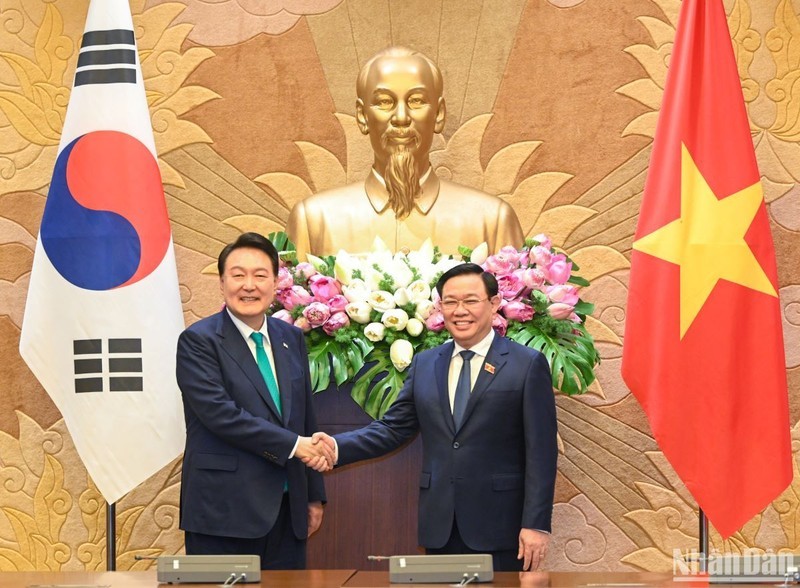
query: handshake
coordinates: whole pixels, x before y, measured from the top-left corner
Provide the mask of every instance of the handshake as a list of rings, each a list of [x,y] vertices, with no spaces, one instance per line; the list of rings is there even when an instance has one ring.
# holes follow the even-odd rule
[[[299,437],[297,448],[294,456],[301,460],[306,466],[320,472],[324,472],[332,469],[336,463],[336,443],[332,437],[323,432],[316,432],[310,437]]]

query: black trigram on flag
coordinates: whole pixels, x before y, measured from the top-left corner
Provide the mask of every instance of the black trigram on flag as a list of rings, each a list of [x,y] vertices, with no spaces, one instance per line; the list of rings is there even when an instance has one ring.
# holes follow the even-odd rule
[[[73,344],[76,393],[103,392],[106,376],[108,376],[108,389],[112,392],[143,392],[142,363],[142,339],[126,339],[116,338],[107,340],[107,354],[103,351],[103,339],[74,340]]]
[[[116,29],[101,31],[88,31],[83,35],[75,78],[74,86],[93,84],[122,83],[136,83],[136,70],[135,39],[133,30]]]

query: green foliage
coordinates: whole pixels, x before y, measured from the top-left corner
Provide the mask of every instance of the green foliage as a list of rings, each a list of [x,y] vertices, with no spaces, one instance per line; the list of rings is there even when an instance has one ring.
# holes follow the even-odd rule
[[[351,396],[357,404],[363,408],[365,412],[375,419],[379,419],[394,402],[402,387],[406,374],[397,370],[390,360],[388,347],[375,347],[366,359],[371,364],[369,368],[355,383],[351,392]]]
[[[323,337],[313,337],[307,336],[307,341],[312,389],[315,393],[320,392],[328,388],[333,377],[338,386],[353,378],[364,365],[366,356],[372,351],[373,347],[369,341],[358,336],[353,336],[348,339],[345,333],[343,339]]]
[[[569,329],[562,329],[563,321],[553,321],[560,328],[547,332],[543,331],[532,321],[527,323],[509,322],[507,336],[521,344],[538,350],[544,354],[551,367],[553,387],[568,395],[583,394],[595,379],[594,367],[599,364],[600,358],[591,336],[582,325],[573,324]]]

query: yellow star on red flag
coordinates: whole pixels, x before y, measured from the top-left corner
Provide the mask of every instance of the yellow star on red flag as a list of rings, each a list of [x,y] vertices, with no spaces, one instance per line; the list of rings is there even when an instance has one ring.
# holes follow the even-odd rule
[[[763,194],[760,182],[720,199],[712,190],[686,147],[681,145],[681,214],[679,218],[634,242],[633,248],[680,266],[680,336],[683,337],[700,311],[719,280],[725,280],[776,297],[776,290],[758,260],[745,240],[745,236],[763,201]]]

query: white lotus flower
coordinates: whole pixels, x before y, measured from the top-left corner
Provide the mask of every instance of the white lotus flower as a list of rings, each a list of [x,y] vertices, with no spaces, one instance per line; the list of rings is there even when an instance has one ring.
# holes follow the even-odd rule
[[[407,287],[415,277],[412,271],[405,262],[402,257],[396,257],[391,262],[385,266],[380,266],[385,268],[384,271],[390,275],[393,279],[396,287]]]
[[[403,306],[407,304],[411,301],[410,292],[405,288],[401,287],[394,292],[394,299],[397,306]]]
[[[378,236],[376,236],[373,241],[372,248],[372,252],[388,252],[389,250],[387,246],[383,240]]]
[[[390,348],[390,358],[395,368],[399,371],[404,371],[410,364],[414,354],[414,350],[412,344],[408,341],[404,339],[397,339],[392,344]]]
[[[424,328],[424,325],[422,321],[416,318],[410,318],[407,323],[405,328],[409,335],[413,336],[417,336],[421,334]]]
[[[415,313],[415,318],[423,321],[428,318],[433,311],[435,307],[434,303],[430,300],[424,300],[417,303]]]
[[[361,272],[363,276],[368,288],[372,291],[376,291],[381,289],[380,283],[384,280],[384,276],[382,272],[376,270],[370,267]]]
[[[358,301],[349,303],[345,307],[345,311],[352,321],[362,324],[366,324],[370,322],[370,318],[373,310],[369,303],[365,301]]]
[[[324,273],[329,270],[327,263],[322,259],[314,255],[308,253],[306,254],[307,260],[317,271],[317,272]]]
[[[357,260],[343,250],[340,250],[335,257],[334,270],[334,277],[340,281],[344,285],[349,284],[352,280],[353,272],[357,266]]]
[[[407,287],[411,301],[415,303],[418,303],[425,300],[430,300],[431,293],[431,289],[428,283],[423,280],[416,280]]]
[[[397,308],[386,311],[382,316],[382,322],[384,326],[400,331],[404,329],[409,319],[408,315],[404,310]]]
[[[385,335],[385,327],[382,323],[374,322],[368,324],[364,329],[364,334],[370,341],[375,342],[379,342],[383,340]]]
[[[429,237],[422,244],[418,250],[409,252],[407,257],[410,263],[417,268],[432,264],[434,252],[434,247]]]
[[[395,301],[392,293],[387,291],[378,290],[369,293],[367,301],[374,309],[380,312],[384,312],[396,307]]]
[[[367,284],[362,279],[352,279],[348,285],[343,285],[342,292],[349,302],[354,303],[352,302],[366,301],[371,291]]]
[[[486,242],[483,242],[474,248],[470,256],[470,262],[480,265],[484,263],[488,257],[488,246]]]

